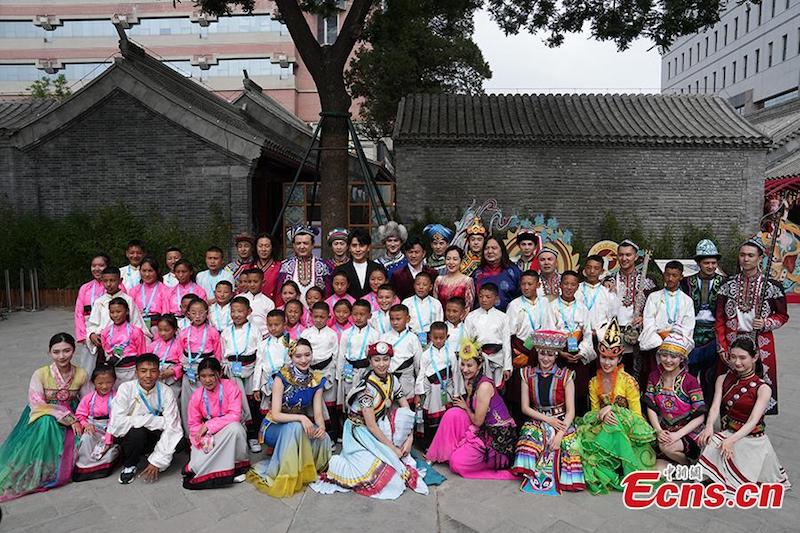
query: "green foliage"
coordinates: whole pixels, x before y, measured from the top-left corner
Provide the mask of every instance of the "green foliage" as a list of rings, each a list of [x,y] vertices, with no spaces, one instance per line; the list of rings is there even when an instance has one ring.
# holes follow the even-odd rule
[[[37,99],[45,99],[54,98],[61,101],[71,95],[71,91],[67,84],[69,83],[63,73],[58,75],[55,79],[45,76],[34,82],[27,88],[31,93],[32,98]]]
[[[397,107],[401,98],[412,92],[427,93],[481,94],[483,81],[491,77],[491,71],[473,37],[474,28],[473,15],[482,2],[474,0],[387,0],[384,10],[375,12],[368,21],[362,37],[368,44],[359,48],[345,78],[352,97],[365,99],[360,112],[368,138],[377,139],[392,134]]]
[[[209,246],[216,245],[225,249],[230,241],[231,226],[218,208],[212,209],[212,219],[207,228],[185,227],[178,217],[165,218],[154,214],[140,215],[124,204],[117,204],[92,214],[74,213],[57,220],[30,214],[17,214],[9,206],[0,206],[0,215],[4,223],[0,226],[0,242],[5,243],[0,249],[0,270],[10,269],[12,281],[20,269],[38,268],[40,288],[76,288],[89,279],[89,263],[93,254],[103,251],[111,256],[112,264],[120,266],[127,264],[124,254],[125,244],[132,239],[140,239],[146,242],[148,253],[153,255],[163,266],[165,249],[172,245],[181,248],[185,257],[200,270],[204,268],[204,253]]]

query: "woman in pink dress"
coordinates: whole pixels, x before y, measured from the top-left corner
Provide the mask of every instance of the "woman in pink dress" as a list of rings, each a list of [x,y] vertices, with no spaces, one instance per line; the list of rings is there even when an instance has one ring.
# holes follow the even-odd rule
[[[445,253],[445,264],[446,274],[437,276],[434,285],[434,295],[438,298],[441,303],[443,308],[446,308],[447,301],[452,297],[458,296],[465,299],[467,312],[472,310],[475,296],[475,287],[474,280],[461,272],[460,268],[464,253],[458,246],[449,246]]]

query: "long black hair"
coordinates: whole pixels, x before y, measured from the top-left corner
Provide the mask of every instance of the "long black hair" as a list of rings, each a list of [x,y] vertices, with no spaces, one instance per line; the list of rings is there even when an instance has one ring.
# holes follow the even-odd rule
[[[752,336],[748,335],[739,335],[731,344],[728,351],[729,353],[733,348],[737,348],[743,350],[749,354],[750,356],[755,358],[757,355],[757,350],[755,342]],[[764,377],[764,370],[763,363],[760,357],[756,360],[755,367],[755,374],[762,378]]]

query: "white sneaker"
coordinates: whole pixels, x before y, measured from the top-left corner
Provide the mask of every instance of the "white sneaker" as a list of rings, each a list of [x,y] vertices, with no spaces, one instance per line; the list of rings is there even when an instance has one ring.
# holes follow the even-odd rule
[[[246,479],[246,474],[241,474],[239,475],[234,477],[233,480],[234,483],[241,483],[245,481]]]
[[[119,483],[124,484],[130,484],[135,478],[137,471],[137,466],[132,466],[130,467],[126,467],[121,470],[119,477]]]
[[[249,439],[248,441],[248,445],[251,452],[252,453],[261,453],[262,451],[262,447],[259,443],[257,439]]]

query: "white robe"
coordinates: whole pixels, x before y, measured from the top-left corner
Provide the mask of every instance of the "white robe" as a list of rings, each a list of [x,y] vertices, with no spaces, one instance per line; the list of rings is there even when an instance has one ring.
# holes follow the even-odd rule
[[[472,338],[477,338],[479,345],[492,344],[498,344],[502,346],[500,351],[486,358],[485,367],[486,375],[493,378],[497,386],[501,386],[503,371],[512,371],[512,353],[510,343],[510,331],[509,320],[506,314],[493,307],[487,311],[481,308],[476,309],[468,314],[465,320],[465,334]]]
[[[506,312],[509,322],[510,333],[523,341],[532,335],[534,331],[551,329],[553,328],[552,319],[549,307],[549,300],[545,297],[539,297],[533,302],[523,295],[509,302]]]
[[[671,329],[677,325],[680,329],[682,335],[692,343],[689,350],[693,349],[693,337],[696,319],[693,300],[679,289],[672,293],[664,289],[648,295],[643,314],[643,327],[639,339],[640,350],[650,350],[658,348],[663,340],[657,331]],[[667,298],[669,298],[669,309],[667,309]]]
[[[577,299],[570,302],[566,302],[560,297],[550,303],[551,318],[555,329],[568,334],[580,330],[582,335],[581,339],[578,346],[578,353],[583,360],[584,364],[589,363],[597,357],[593,347],[592,330],[589,321],[589,313],[586,307]]]

